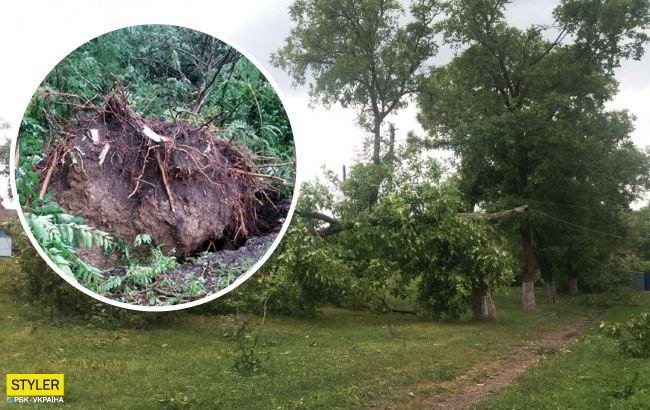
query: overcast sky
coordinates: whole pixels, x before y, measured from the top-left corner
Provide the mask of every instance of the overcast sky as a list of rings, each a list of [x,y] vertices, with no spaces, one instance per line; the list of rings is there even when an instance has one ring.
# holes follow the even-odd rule
[[[12,135],[32,94],[43,78],[59,60],[83,43],[106,32],[130,25],[155,23],[187,26],[216,36],[236,46],[245,54],[261,65],[278,87],[290,117],[296,138],[299,180],[312,179],[319,174],[322,164],[340,173],[341,165],[352,163],[365,135],[355,124],[356,113],[353,109],[310,107],[306,88],[292,89],[288,76],[269,64],[269,54],[280,48],[291,27],[287,10],[291,0],[272,1],[258,0],[216,1],[187,1],[180,3],[176,1],[140,2],[115,0],[103,3],[80,1],[56,2],[12,2],[1,6],[0,36],[3,56],[0,66],[0,115],[13,126]],[[620,83],[620,93],[610,105],[611,109],[627,109],[637,116],[636,129],[632,137],[638,146],[650,146],[650,112],[646,107],[650,98],[650,58],[646,57],[640,62],[628,61],[616,72]],[[514,0],[507,12],[508,20],[520,27],[550,22],[555,1],[525,0]],[[398,129],[398,137],[402,137],[410,130],[423,133],[415,119],[416,107],[412,104],[388,120],[395,122]],[[433,64],[443,64],[451,59],[452,51],[443,47]]]

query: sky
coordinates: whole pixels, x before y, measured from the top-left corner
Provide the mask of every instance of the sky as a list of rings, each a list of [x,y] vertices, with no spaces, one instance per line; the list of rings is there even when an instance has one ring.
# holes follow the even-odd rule
[[[14,127],[5,133],[12,137],[26,106],[37,86],[58,61],[81,44],[106,32],[131,25],[156,23],[181,25],[211,34],[233,45],[255,62],[276,86],[291,120],[297,151],[298,181],[310,180],[320,175],[322,165],[339,173],[342,165],[352,165],[367,132],[356,126],[356,110],[337,107],[311,107],[306,87],[293,88],[287,74],[269,64],[269,55],[282,46],[291,26],[288,10],[291,0],[270,1],[260,0],[216,1],[206,2],[189,0],[182,3],[175,1],[142,2],[115,0],[110,2],[69,1],[65,2],[32,1],[14,2],[0,6],[0,35],[3,57],[0,66],[0,116]],[[632,138],[639,147],[650,146],[650,111],[646,107],[650,98],[650,51],[642,61],[625,61],[617,73],[621,91],[608,107],[612,109],[627,109],[637,117],[636,128]],[[519,27],[550,22],[556,1],[515,0],[507,9],[508,20]],[[417,106],[412,104],[387,120],[396,123],[398,138],[403,138],[410,129],[420,134],[424,133],[416,120]],[[443,46],[431,63],[436,65],[443,64],[452,58],[454,52]]]

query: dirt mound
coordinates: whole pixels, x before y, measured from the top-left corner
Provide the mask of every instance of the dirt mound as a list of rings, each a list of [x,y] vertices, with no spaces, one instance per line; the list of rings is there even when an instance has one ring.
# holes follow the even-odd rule
[[[187,122],[168,122],[161,119],[145,119],[134,113],[119,96],[104,97],[104,107],[79,117],[78,123],[65,128],[66,140],[58,143],[49,155],[46,167],[52,179],[44,183],[57,202],[71,214],[83,217],[88,225],[117,235],[130,242],[140,233],[148,233],[156,244],[164,244],[165,253],[181,257],[212,249],[217,250],[228,244],[242,244],[249,237],[273,230],[287,213],[287,206],[275,206],[282,201],[281,195],[264,181],[267,176],[257,173],[251,155],[245,147],[240,147],[221,139],[206,127],[196,127]]]

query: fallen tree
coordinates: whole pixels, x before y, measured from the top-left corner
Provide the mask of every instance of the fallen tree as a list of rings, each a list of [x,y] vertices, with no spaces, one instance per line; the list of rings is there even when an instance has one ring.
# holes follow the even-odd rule
[[[286,183],[280,178],[262,173],[260,164],[247,148],[220,138],[207,127],[196,127],[189,122],[142,118],[128,107],[123,94],[116,92],[103,98],[103,104],[86,103],[77,107],[84,112],[77,121],[62,129],[63,138],[57,140],[44,162],[41,172],[40,200],[48,192],[70,214],[80,216],[91,226],[114,234],[130,242],[139,234],[147,233],[158,246],[164,244],[165,253],[183,257],[211,249],[216,250],[229,243],[238,246],[248,238],[271,230],[276,224],[264,218],[278,221],[286,215],[287,207],[277,206],[282,200],[282,195],[265,181],[273,180],[277,183]]]
[[[362,222],[344,222],[334,217],[321,212],[296,209],[295,214],[307,219],[317,220],[327,224],[325,227],[315,230],[316,234],[321,237],[326,237],[337,234],[343,231],[354,229],[355,225],[360,223],[370,225],[380,225],[380,221],[376,218],[368,217],[364,218]],[[474,220],[486,220],[492,223],[496,224],[508,219],[521,215],[528,210],[529,205],[523,205],[507,210],[494,213],[460,213],[456,215],[461,219]]]

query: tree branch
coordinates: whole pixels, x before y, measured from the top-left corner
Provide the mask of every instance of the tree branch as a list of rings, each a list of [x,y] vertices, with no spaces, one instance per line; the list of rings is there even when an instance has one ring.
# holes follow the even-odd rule
[[[356,224],[350,223],[344,223],[334,217],[319,212],[296,209],[295,213],[303,218],[325,222],[330,225],[314,231],[319,237],[327,237],[344,231],[353,229]],[[528,209],[530,205],[524,205],[507,210],[494,213],[458,213],[457,216],[462,219],[477,220],[481,219],[486,220],[492,223],[499,223],[505,220],[525,213]],[[374,226],[379,225],[379,221],[372,218],[366,218],[365,223],[370,226]]]
[[[484,219],[494,223],[497,223],[510,218],[520,215],[524,213],[528,210],[529,205],[523,205],[509,210],[493,213],[461,213],[457,214],[459,218],[464,219]]]

